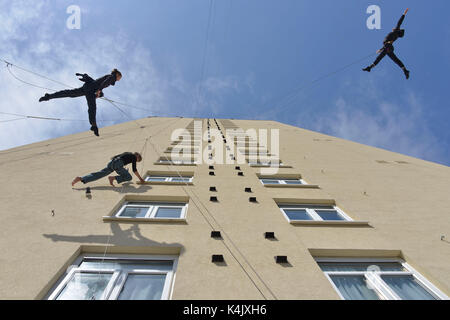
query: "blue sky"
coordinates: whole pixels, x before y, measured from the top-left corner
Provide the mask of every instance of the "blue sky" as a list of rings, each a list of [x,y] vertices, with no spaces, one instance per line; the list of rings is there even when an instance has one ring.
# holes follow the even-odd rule
[[[86,72],[97,78],[116,67],[124,74],[123,81],[104,91],[107,97],[149,110],[123,108],[135,120],[149,115],[254,119],[271,119],[443,164],[450,165],[449,105],[447,96],[450,47],[449,0],[424,1],[300,0],[265,1],[261,0],[204,0],[94,1],[80,0],[62,1],[0,0],[0,57],[26,68],[73,86],[80,85],[73,73]],[[41,104],[36,101],[46,90],[30,87],[13,79],[5,67],[0,67],[0,112],[49,116],[73,119],[87,119],[84,98],[56,100]],[[87,130],[88,122],[28,120],[0,122],[0,150]],[[374,60],[374,56],[308,86],[311,82],[375,52],[407,6],[410,10],[403,25],[406,30],[405,37],[395,42],[395,52],[411,72],[411,78],[406,80],[401,70],[387,57],[370,74],[360,71]],[[109,122],[99,122],[100,126],[129,120],[105,101],[98,101],[98,118]],[[367,7],[375,4],[381,8],[381,30],[370,30],[366,27]],[[78,5],[81,9],[81,30],[71,30],[66,27],[68,5]],[[13,68],[16,76],[41,86],[59,89],[64,87]],[[0,121],[18,118],[0,114]]]

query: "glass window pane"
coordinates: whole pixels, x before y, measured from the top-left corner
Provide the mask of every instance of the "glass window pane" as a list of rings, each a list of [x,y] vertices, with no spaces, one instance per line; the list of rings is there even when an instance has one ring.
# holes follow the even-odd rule
[[[336,272],[363,272],[376,270],[383,271],[405,271],[404,267],[398,262],[360,262],[356,263],[346,262],[318,262],[319,265],[323,271]]]
[[[261,179],[262,183],[265,184],[278,184],[280,183],[279,180],[273,179]]]
[[[390,288],[394,290],[397,295],[402,299],[407,300],[435,300],[437,299],[426,290],[422,286],[417,279],[410,275],[383,275],[382,278]]]
[[[290,220],[313,220],[312,217],[308,214],[306,210],[302,209],[286,209],[288,210],[284,210],[284,211]]]
[[[163,290],[166,277],[166,275],[151,275],[133,274],[129,274],[120,294],[117,300],[160,300],[162,295]]]
[[[162,206],[179,207],[184,207],[185,205],[185,203],[165,202],[152,202],[151,205],[156,206]]]
[[[168,271],[172,269],[173,264],[172,260],[128,260],[90,259],[85,259],[80,265],[80,269],[98,270],[96,269],[125,270],[159,270]]]
[[[146,181],[164,182],[167,179],[163,177],[150,177],[152,176],[148,177],[147,176]]]
[[[120,214],[121,217],[134,217],[138,218],[145,217],[145,216],[149,209],[149,207],[133,207],[127,206]]]
[[[333,206],[319,205],[298,204],[280,204],[279,206],[283,208],[305,208],[312,209],[334,209],[334,207]]]
[[[182,208],[169,208],[160,207],[157,211],[155,217],[160,218],[181,218]]]
[[[300,185],[303,183],[300,180],[296,179],[284,179],[284,182],[287,184],[296,185]]]
[[[190,182],[190,178],[188,177],[174,177],[173,179],[172,177],[172,182]]]
[[[87,273],[75,273],[73,276],[61,292],[57,298],[59,300],[100,300],[113,274]]]
[[[316,213],[324,220],[345,220],[343,216],[339,214],[336,210],[316,210]]]
[[[349,276],[348,275],[342,276],[338,276],[332,275],[331,278],[333,282],[338,289],[341,295],[347,300],[379,300],[381,299],[377,292],[369,286],[365,277],[361,275]]]

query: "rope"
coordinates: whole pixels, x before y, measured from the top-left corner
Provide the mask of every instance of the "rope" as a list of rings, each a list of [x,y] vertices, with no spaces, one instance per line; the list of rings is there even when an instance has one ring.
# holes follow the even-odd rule
[[[17,80],[25,84],[38,88],[50,91],[57,91],[57,90],[45,87],[39,86],[21,79],[16,76],[11,70],[11,64],[7,64],[7,66],[6,67],[11,76],[12,76]]]
[[[222,231],[223,233],[233,245],[236,249],[236,245],[232,242],[230,237],[226,233],[223,228],[217,221],[201,200],[194,190],[191,191],[194,197],[195,195],[196,200],[200,202],[203,207],[207,211],[209,215],[215,222],[220,228],[215,228],[209,220],[202,211],[203,211],[197,204],[193,197],[189,198],[193,201],[192,202],[207,223],[210,227],[212,231],[218,229]],[[223,240],[222,243],[247,276],[254,286],[260,293],[263,297],[263,298],[267,300],[267,298],[245,269],[243,265],[235,255],[227,244]],[[253,271],[267,288],[268,288],[272,295],[277,299],[276,297],[270,289],[251,266],[242,253],[238,249],[238,251],[244,258],[244,259]],[[153,148],[157,155],[161,157],[161,153],[157,149],[154,144],[150,142]],[[191,195],[187,191],[183,185],[180,185],[187,196]],[[182,177],[181,173],[175,168],[177,174],[181,179]],[[165,166],[171,171],[173,171],[171,166],[167,165]],[[169,160],[166,155],[162,155],[162,156]],[[187,182],[184,182],[186,186],[188,186]]]
[[[107,241],[105,247],[105,248],[102,259],[102,264],[104,263],[107,253],[108,248],[109,246],[110,240],[112,233],[112,228],[110,228],[108,235]],[[134,147],[140,135],[140,131],[138,130],[135,138],[132,144],[131,150],[133,150]],[[125,185],[126,184],[122,184],[120,193],[123,193]],[[100,276],[100,269],[98,273]],[[145,127],[139,127],[142,129]],[[94,296],[92,296],[92,299],[94,299]]]
[[[256,284],[252,278],[245,269],[237,257],[233,253],[226,243],[222,242],[226,248],[240,266],[244,272],[263,297],[267,300],[267,298]],[[193,189],[192,192],[195,197],[201,204],[206,210],[220,228],[231,242],[236,249],[238,247],[232,242],[230,237],[226,234],[222,226],[220,225],[195,192]],[[243,254],[238,249],[238,251],[253,271],[274,297],[276,299],[277,299],[275,295],[265,283],[259,275],[253,268]],[[163,157],[169,160],[167,156],[157,150],[157,147],[151,141],[152,135],[149,135],[144,145],[149,142],[156,153],[158,157]],[[215,229],[211,223],[206,217],[203,213],[201,209],[194,200],[193,196],[191,198],[193,203],[208,224],[211,227],[211,231]],[[125,112],[112,102],[110,102],[124,114],[124,116],[129,117],[126,112]],[[184,186],[182,184],[182,188],[185,194],[189,196],[189,194]],[[140,126],[136,120],[132,120],[140,127],[146,130],[146,126]],[[153,135],[153,137],[162,132],[163,129],[167,129],[165,126],[162,130],[161,128],[158,133]],[[175,170],[180,178],[182,178],[181,174],[175,167]],[[172,171],[171,167],[167,165],[168,169]],[[172,124],[171,122],[167,127]],[[188,186],[187,182],[184,183]],[[179,119],[175,120],[178,121]],[[106,255],[106,249],[105,252]]]
[[[255,269],[251,265],[244,255],[239,249],[236,244],[232,241],[231,237],[225,232],[223,228],[206,206],[201,200],[194,190],[191,190],[192,194],[191,198],[192,202],[212,230],[220,229],[233,246],[244,259],[250,268],[256,275],[263,284],[275,299],[277,298],[270,288],[259,275]],[[230,247],[224,242],[222,242],[225,247],[239,265],[255,287],[267,301],[267,298],[245,269],[243,265],[232,251]],[[152,143],[149,138],[149,141],[151,145],[157,156],[162,157],[169,161],[168,157],[159,151],[155,144]],[[202,210],[196,202],[195,199],[197,200],[208,214],[214,221],[219,228],[214,228],[213,224],[209,220],[205,215]],[[176,168],[172,166],[166,165],[169,170],[173,172],[173,167],[179,177],[182,178],[181,174]],[[190,195],[189,193],[183,185],[181,186],[186,195]],[[188,183],[184,182],[185,186],[188,187]]]
[[[0,114],[15,116],[17,116],[22,117],[19,119],[37,119],[44,120],[63,121],[87,121],[89,120],[81,119],[70,119],[60,118],[48,117],[38,116],[28,115],[18,114],[14,113],[0,112]],[[97,120],[100,122],[115,122],[118,120]]]
[[[1,120],[0,123],[9,122],[20,120],[26,119],[26,117],[20,117],[22,118],[18,118],[6,120]]]
[[[281,98],[279,103],[271,110],[267,112],[262,113],[262,115],[270,115],[274,113],[274,112],[278,113],[284,110],[296,97],[298,93],[309,87],[313,86],[320,81],[330,77],[333,75],[345,70],[354,65],[370,57],[375,55],[377,53],[372,53],[364,57],[354,61],[342,67],[311,81],[310,81],[303,85],[301,85],[292,90]]]
[[[205,42],[203,50],[202,62],[201,67],[201,75],[199,84],[198,93],[196,96],[196,105],[198,106],[199,102],[199,98],[201,94],[202,84],[205,72],[207,56],[209,39],[211,26],[214,14],[214,4],[213,0],[210,0],[207,28]]]
[[[26,81],[18,77],[12,72],[11,67],[14,67],[26,72],[42,78],[51,81],[60,85],[74,89],[75,87],[69,85],[56,80],[50,78],[46,76],[27,69],[19,66],[7,61],[4,59],[0,58],[0,60],[5,63],[9,73],[17,80],[23,83],[37,88],[55,92],[58,90],[37,85]],[[108,98],[104,96],[104,97],[99,98],[107,101],[116,103],[117,104],[144,111],[152,113],[152,111],[148,109],[117,101]]]

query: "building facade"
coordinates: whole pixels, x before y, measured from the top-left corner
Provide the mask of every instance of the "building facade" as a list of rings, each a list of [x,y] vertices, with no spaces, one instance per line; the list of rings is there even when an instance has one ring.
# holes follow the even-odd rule
[[[448,167],[380,149],[271,121],[151,117],[103,128],[99,138],[85,132],[0,152],[0,164],[3,180],[0,186],[0,218],[2,229],[0,264],[0,299],[270,299],[447,299],[450,294],[450,205],[447,200],[450,189],[450,171]],[[125,151],[140,152],[144,160],[138,163],[138,170],[147,181],[140,184],[134,175],[132,181],[112,188],[106,178],[85,185],[81,183],[71,186],[72,179],[104,168],[111,157]]]

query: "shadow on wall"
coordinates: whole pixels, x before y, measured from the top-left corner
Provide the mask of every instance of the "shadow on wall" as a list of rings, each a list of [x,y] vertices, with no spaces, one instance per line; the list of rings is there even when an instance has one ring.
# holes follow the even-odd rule
[[[143,185],[136,187],[130,183],[129,182],[121,185],[115,186],[117,187],[107,186],[98,186],[90,187],[90,190],[95,191],[95,190],[102,191],[112,191],[120,193],[144,193],[153,188],[151,186]],[[87,188],[72,188],[73,190],[78,191],[86,191]]]
[[[50,239],[54,242],[67,242],[97,244],[109,245],[132,246],[179,246],[183,246],[178,243],[172,243],[158,242],[147,238],[142,235],[140,230],[138,224],[133,224],[129,229],[122,229],[118,223],[111,223],[111,234],[107,235],[96,235],[74,236],[51,234],[43,234],[44,237]]]

